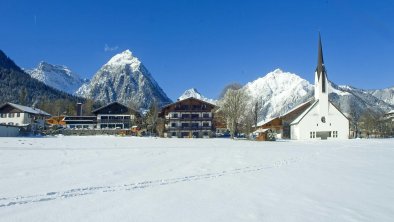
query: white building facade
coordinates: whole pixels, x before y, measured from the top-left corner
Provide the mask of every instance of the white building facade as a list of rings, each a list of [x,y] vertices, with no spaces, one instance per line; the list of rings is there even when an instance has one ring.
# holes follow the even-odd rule
[[[37,108],[34,108],[12,103],[5,103],[0,108],[0,124],[4,125],[23,126],[30,126],[34,129],[43,128],[45,124],[45,119],[51,115],[44,111]]]
[[[290,125],[291,139],[299,140],[314,139],[349,139],[349,119],[336,107],[328,99],[329,92],[327,74],[324,64],[322,48],[320,36],[319,35],[318,64],[315,73],[315,99],[314,103],[298,116]]]

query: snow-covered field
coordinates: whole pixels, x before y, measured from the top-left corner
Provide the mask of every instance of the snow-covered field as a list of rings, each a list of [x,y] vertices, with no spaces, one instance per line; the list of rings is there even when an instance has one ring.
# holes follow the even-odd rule
[[[359,140],[299,142],[295,141],[262,142],[240,141],[232,141],[228,139],[162,139],[100,136],[96,137],[9,138],[0,138],[0,221],[188,221],[382,221],[394,221],[394,140]]]

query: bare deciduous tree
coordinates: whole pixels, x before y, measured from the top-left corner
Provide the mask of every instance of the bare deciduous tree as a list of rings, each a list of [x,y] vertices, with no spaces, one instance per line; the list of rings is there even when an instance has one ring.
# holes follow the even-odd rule
[[[249,98],[247,94],[244,89],[240,88],[240,89],[225,88],[226,90],[225,94],[220,102],[221,111],[222,111],[227,121],[228,127],[230,131],[231,135],[231,138],[234,138],[235,134],[237,133],[238,127],[241,121],[245,116],[245,112],[247,108]]]
[[[153,101],[150,106],[150,108],[148,112],[145,117],[145,120],[147,125],[147,129],[150,130],[150,131],[152,134],[155,129],[156,131],[156,126],[158,118],[159,108],[158,103],[154,99]]]
[[[251,101],[248,105],[246,111],[245,109],[245,114],[243,118],[242,119],[243,132],[249,137],[252,132],[257,128],[258,119],[259,115],[259,112],[262,106],[262,101],[261,97],[257,97],[259,98],[251,99]]]

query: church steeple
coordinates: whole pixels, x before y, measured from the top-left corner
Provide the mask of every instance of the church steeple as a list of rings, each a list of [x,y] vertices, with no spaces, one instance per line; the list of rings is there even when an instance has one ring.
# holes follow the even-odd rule
[[[323,53],[321,40],[320,31],[319,33],[318,52],[318,59],[317,63],[316,72],[317,77],[316,82],[321,85],[321,89],[322,93],[326,93],[326,88],[327,90],[326,83],[327,85],[326,79],[327,81],[327,75],[324,63],[323,57]]]
[[[317,72],[319,76],[318,76],[320,80],[320,75],[324,69],[324,64],[323,55],[321,39],[320,33],[319,32],[319,36],[318,51],[318,55],[317,68]]]

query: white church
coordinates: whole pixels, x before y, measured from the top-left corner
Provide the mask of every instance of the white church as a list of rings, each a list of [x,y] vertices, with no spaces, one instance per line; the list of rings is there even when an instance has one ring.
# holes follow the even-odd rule
[[[295,140],[318,139],[349,139],[349,119],[336,107],[328,100],[329,91],[327,75],[324,63],[321,40],[320,36],[319,34],[318,57],[318,61],[315,73],[315,87],[314,102],[290,123],[290,138]]]

